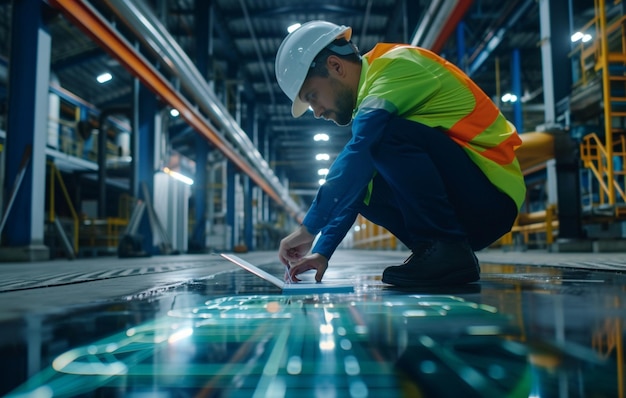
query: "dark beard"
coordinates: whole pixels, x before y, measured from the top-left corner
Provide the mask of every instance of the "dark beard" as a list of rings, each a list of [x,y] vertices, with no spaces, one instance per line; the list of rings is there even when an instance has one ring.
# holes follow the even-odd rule
[[[351,91],[344,86],[340,85],[337,98],[335,102],[335,106],[337,110],[335,113],[336,117],[335,123],[340,126],[346,126],[351,123],[352,117],[354,100]]]

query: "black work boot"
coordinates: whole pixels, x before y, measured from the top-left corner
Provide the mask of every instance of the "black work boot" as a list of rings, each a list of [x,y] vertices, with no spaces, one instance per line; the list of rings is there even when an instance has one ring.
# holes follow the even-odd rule
[[[435,241],[431,242],[423,242],[415,249],[410,257],[401,265],[388,267],[383,271],[382,282],[402,287],[430,287],[446,285],[459,285],[474,282],[480,280],[480,269],[478,261],[473,251],[467,242],[452,242]]]

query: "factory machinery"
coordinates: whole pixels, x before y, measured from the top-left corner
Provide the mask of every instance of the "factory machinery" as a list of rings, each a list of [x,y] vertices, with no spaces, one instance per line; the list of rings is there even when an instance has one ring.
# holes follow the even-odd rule
[[[570,96],[559,103],[561,114],[559,126],[545,126],[545,131],[525,132],[521,134],[523,143],[517,153],[526,181],[528,192],[522,211],[510,232],[493,245],[514,249],[540,248],[558,251],[624,251],[626,247],[626,170],[626,14],[622,5],[620,13],[607,17],[603,1],[595,1],[595,16],[579,31],[591,33],[592,40],[578,43],[570,54],[574,80]],[[351,243],[357,248],[396,248],[398,243],[390,233],[360,217]]]
[[[206,225],[196,225],[195,209],[190,204],[191,188],[184,182],[170,178],[194,173],[195,164],[174,150],[169,140],[170,118],[165,109],[157,127],[158,168],[152,201],[128,195],[132,131],[128,119],[129,109],[99,110],[54,83],[50,85],[47,157],[46,243],[51,249],[51,257],[69,257],[119,254],[122,249],[125,255],[143,254],[133,240],[138,225],[144,217],[153,229],[153,244],[162,253],[216,250],[247,251],[250,245],[257,249],[275,249],[282,234],[288,233],[302,215],[294,210],[296,198],[280,198],[290,206],[278,206],[258,188],[251,188],[243,174],[234,179],[235,187],[227,187],[228,158],[217,152],[209,154],[205,191],[207,196]],[[563,251],[613,251],[626,249],[626,213],[626,14],[606,16],[603,4],[596,4],[596,15],[580,30],[595,32],[591,41],[581,43],[569,54],[576,79],[562,109],[561,125],[541,131],[521,133],[523,144],[518,150],[518,156],[527,181],[528,197],[514,228],[493,245],[515,250],[539,247]],[[359,216],[353,231],[342,244],[350,248],[398,249],[401,244],[387,231]],[[106,188],[101,187],[99,169],[105,166]],[[227,218],[227,208],[234,208],[235,217]],[[228,90],[224,90],[222,100],[229,104]],[[244,218],[244,212],[253,212],[252,217]],[[252,240],[244,240],[246,234],[253,236]]]

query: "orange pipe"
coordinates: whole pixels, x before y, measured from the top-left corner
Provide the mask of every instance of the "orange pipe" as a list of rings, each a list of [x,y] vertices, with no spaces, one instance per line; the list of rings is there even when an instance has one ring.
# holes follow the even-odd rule
[[[445,43],[450,35],[458,25],[472,4],[474,0],[461,0],[457,5],[450,15],[447,20],[444,24],[442,29],[439,35],[431,47],[431,50],[437,54],[443,47]]]
[[[114,57],[134,76],[171,106],[179,111],[182,117],[198,132],[208,139],[228,158],[234,163],[271,197],[280,204],[288,209],[279,194],[243,159],[206,123],[204,119],[179,92],[174,89],[165,78],[122,37],[115,31],[89,6],[78,0],[49,0],[50,5],[59,9],[78,27],[82,30]]]

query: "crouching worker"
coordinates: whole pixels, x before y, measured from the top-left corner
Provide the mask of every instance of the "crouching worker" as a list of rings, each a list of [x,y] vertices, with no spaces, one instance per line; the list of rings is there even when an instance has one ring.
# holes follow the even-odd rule
[[[299,118],[310,106],[316,118],[331,120],[339,125],[351,124],[352,136],[330,168],[326,181],[320,188],[300,227],[281,241],[279,251],[280,261],[291,266],[290,277],[297,282],[299,273],[316,269],[316,280],[321,281],[334,251],[352,226],[358,214],[387,229],[413,251],[404,264],[385,268],[382,281],[397,286],[418,287],[464,284],[480,280],[480,267],[474,252],[488,246],[510,230],[525,196],[525,185],[515,152],[521,141],[514,126],[508,122],[488,96],[460,69],[428,50],[403,44],[378,44],[362,57],[351,40],[351,28],[323,21],[311,21],[285,37],[278,51],[276,61],[276,77],[281,88],[292,101],[292,115]],[[321,234],[312,250],[314,238]]]

